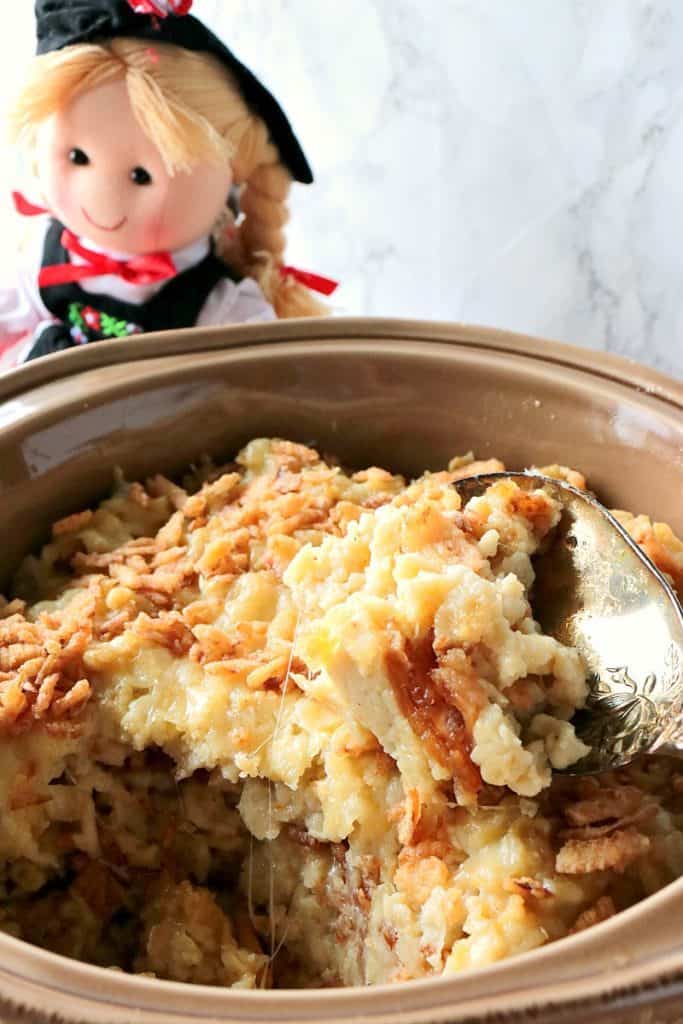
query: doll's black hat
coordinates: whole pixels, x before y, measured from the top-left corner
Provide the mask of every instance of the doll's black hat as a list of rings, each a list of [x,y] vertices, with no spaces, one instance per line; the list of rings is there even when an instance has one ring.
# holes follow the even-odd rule
[[[311,169],[285,114],[274,97],[260,82],[203,23],[188,13],[193,0],[37,0],[35,7],[39,55],[80,43],[90,43],[123,36],[156,42],[170,43],[189,50],[208,53],[219,59],[232,74],[249,109],[264,121],[283,162],[295,180],[307,184],[313,181]]]

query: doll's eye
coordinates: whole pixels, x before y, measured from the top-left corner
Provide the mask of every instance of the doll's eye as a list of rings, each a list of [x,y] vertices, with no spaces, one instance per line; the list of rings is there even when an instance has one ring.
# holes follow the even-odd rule
[[[130,173],[130,180],[135,184],[141,186],[151,185],[152,181],[152,176],[144,167],[135,167]]]
[[[69,153],[69,159],[72,164],[80,166],[84,166],[89,164],[90,160],[87,154],[81,148],[73,148]]]

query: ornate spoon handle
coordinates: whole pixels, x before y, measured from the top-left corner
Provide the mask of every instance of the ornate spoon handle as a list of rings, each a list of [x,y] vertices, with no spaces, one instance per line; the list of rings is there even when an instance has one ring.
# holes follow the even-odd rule
[[[543,631],[581,652],[592,683],[586,707],[573,717],[577,734],[590,748],[590,753],[564,770],[569,774],[588,774],[624,766],[640,754],[657,752],[683,755],[683,609],[670,584],[614,516],[591,495],[557,480],[530,472],[489,474],[462,479],[454,484],[464,503],[484,492],[496,479],[512,479],[523,491],[541,488],[554,497],[562,508],[561,518],[548,545],[534,558],[535,580],[532,595],[533,612]]]

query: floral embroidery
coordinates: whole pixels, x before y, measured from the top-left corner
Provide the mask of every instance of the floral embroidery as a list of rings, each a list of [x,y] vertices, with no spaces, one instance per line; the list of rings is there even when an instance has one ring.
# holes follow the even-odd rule
[[[188,14],[193,4],[194,0],[127,0],[135,13],[140,14],[145,14],[164,19],[170,14],[181,16]]]
[[[71,326],[70,332],[73,339],[77,344],[84,344],[97,339],[125,338],[135,334],[143,333],[143,328],[136,324],[122,320],[82,303],[71,303],[69,307],[69,322]]]

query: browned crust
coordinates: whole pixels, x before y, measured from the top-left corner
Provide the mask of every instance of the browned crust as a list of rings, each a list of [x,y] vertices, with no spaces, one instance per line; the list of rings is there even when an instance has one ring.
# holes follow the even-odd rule
[[[447,769],[466,793],[475,794],[482,788],[481,774],[471,757],[473,741],[465,716],[471,721],[471,711],[464,699],[466,688],[457,686],[452,679],[452,673],[439,668],[439,661],[433,647],[432,633],[416,641],[401,641],[396,638],[386,653],[385,660],[387,675],[402,714],[406,717],[417,737],[431,756]]]
[[[556,870],[562,874],[584,874],[597,871],[612,870],[621,873],[632,863],[647,853],[650,847],[650,839],[632,828],[613,831],[606,835],[590,839],[569,839],[558,852],[556,859]]]
[[[70,727],[64,720],[78,715],[89,699],[92,689],[82,660],[92,638],[92,617],[97,598],[96,586],[76,596],[63,614],[54,616],[42,614],[36,622],[28,622],[20,612],[0,621],[0,733],[20,733],[41,722],[49,731],[69,731]]]
[[[84,528],[92,520],[93,516],[92,510],[87,509],[64,518],[53,524],[52,529],[52,535],[56,538],[67,534],[76,532]]]
[[[659,569],[670,578],[679,597],[683,602],[683,543],[667,524],[653,521],[645,515],[635,516],[618,510],[615,514],[625,528]]]
[[[506,891],[515,895],[519,895],[528,900],[545,900],[553,895],[552,891],[542,884],[539,880],[525,876],[515,878],[509,878],[504,881],[503,886]]]
[[[536,536],[543,537],[548,533],[552,526],[555,514],[555,509],[553,503],[543,491],[536,491],[529,493],[520,490],[510,499],[510,507],[511,511],[527,520],[530,524]]]
[[[599,898],[593,905],[582,912],[570,930],[569,934],[575,934],[604,921],[613,916],[616,912],[616,908],[612,899],[608,894]]]
[[[610,820],[616,820],[634,814],[641,806],[643,799],[643,792],[636,787],[627,785],[604,787],[600,789],[593,795],[569,804],[564,810],[564,815],[572,826],[598,825]]]
[[[490,474],[506,471],[504,463],[497,459],[493,458],[488,460],[476,460],[459,465],[453,465],[449,468],[449,472],[453,481],[465,479],[472,476]]]

